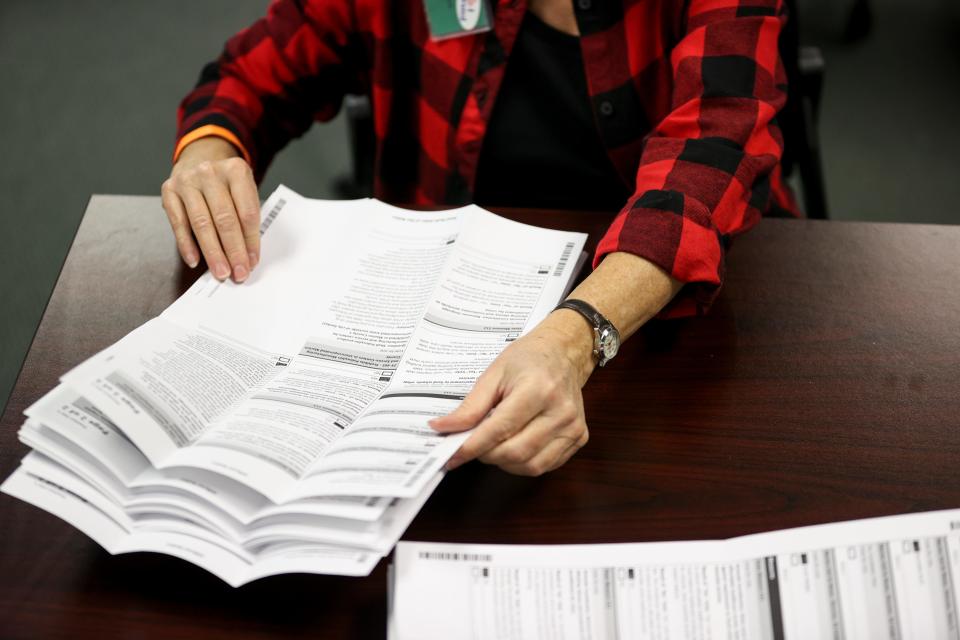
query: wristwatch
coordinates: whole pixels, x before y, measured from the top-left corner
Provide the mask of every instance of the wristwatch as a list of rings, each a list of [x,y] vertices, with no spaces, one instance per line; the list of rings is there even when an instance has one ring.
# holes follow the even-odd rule
[[[559,304],[555,309],[567,308],[578,312],[586,319],[593,329],[594,333],[594,344],[593,353],[598,359],[598,365],[602,367],[617,354],[620,346],[620,335],[616,327],[592,306],[584,301],[576,299],[567,299]]]

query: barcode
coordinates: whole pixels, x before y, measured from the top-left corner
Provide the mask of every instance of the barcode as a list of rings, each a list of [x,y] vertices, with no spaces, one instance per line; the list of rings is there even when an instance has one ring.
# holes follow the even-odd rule
[[[424,474],[427,469],[431,467],[437,456],[429,456],[426,460],[410,477],[405,484],[406,487],[410,487]]]
[[[568,242],[564,248],[553,275],[557,277],[562,275],[565,269],[567,263],[572,253],[574,246],[574,242]]]
[[[433,552],[421,551],[418,558],[432,560],[458,561],[477,562],[492,562],[492,556],[488,554],[460,553],[459,552]]]
[[[286,200],[282,198],[279,198],[273,207],[261,222],[260,233],[262,236],[272,224],[281,210],[286,205]]]

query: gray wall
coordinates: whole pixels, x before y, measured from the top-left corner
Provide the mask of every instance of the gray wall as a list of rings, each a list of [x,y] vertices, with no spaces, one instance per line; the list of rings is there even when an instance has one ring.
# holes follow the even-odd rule
[[[5,404],[88,199],[92,193],[155,194],[169,172],[177,103],[194,83],[203,64],[216,56],[226,38],[258,17],[267,5],[263,0],[65,1],[35,0],[0,0],[0,142],[0,237],[5,245],[0,255],[0,407]],[[267,195],[281,180],[310,196],[330,197],[330,178],[346,170],[346,139],[341,120],[315,129],[291,145],[273,166],[260,191]]]
[[[960,222],[960,164],[956,151],[960,146],[960,4],[955,0],[869,0],[874,12],[873,29],[867,38],[846,44],[840,33],[852,0],[805,0],[800,2],[803,39],[821,44],[827,62],[821,134],[829,201],[834,219],[922,222],[954,224]]]
[[[195,80],[202,64],[215,56],[225,38],[254,19],[265,8],[264,0],[112,0],[0,0],[0,237],[4,243],[0,263],[0,406],[7,399],[90,193],[155,194],[168,173],[176,105]],[[864,41],[845,45],[840,37],[846,3],[833,0],[804,0],[807,38],[823,44],[828,64],[822,135],[830,201],[837,219],[895,220],[953,223],[960,221],[960,182],[955,149],[960,148],[956,111],[960,100],[960,41],[956,5],[952,0],[874,0],[876,17],[874,33]],[[280,180],[309,196],[330,196],[330,180],[347,168],[345,131],[339,121],[314,130],[287,150],[271,170],[261,192],[266,195]]]

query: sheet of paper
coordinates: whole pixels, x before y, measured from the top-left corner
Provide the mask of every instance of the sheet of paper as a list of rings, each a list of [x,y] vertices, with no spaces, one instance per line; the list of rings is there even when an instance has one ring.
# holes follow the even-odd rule
[[[957,640],[960,636],[960,509],[821,525],[754,535],[722,541],[577,545],[478,545],[402,542],[396,547],[391,632],[393,640],[465,639],[590,638],[753,640],[814,640],[819,638]]]
[[[201,436],[209,427],[254,388],[271,376],[289,360],[285,355],[263,351],[253,345],[240,343],[203,329],[191,329],[172,323],[161,316],[146,323],[132,340],[125,343],[123,350],[116,350],[111,356],[73,371],[63,377],[63,381],[96,405],[109,420],[120,428],[154,466],[159,467],[182,447],[187,447]]]

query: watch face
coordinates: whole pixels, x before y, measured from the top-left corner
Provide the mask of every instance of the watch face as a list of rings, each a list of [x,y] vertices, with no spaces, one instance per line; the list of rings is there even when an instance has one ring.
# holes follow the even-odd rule
[[[620,339],[617,332],[609,329],[604,329],[601,335],[600,344],[602,351],[606,359],[613,358],[618,352],[620,345]]]

